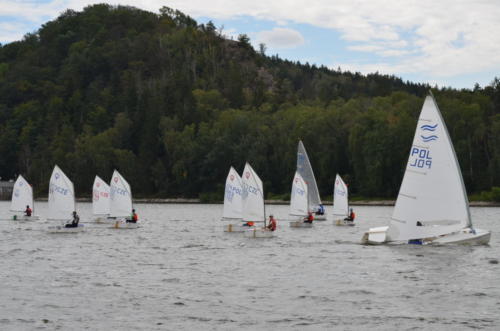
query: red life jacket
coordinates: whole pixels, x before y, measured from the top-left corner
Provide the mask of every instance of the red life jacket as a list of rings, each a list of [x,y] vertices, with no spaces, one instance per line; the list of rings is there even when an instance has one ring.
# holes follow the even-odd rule
[[[271,231],[275,231],[276,229],[276,220],[273,218],[271,218],[270,221],[269,228]]]
[[[26,216],[31,216],[32,212],[32,209],[31,208],[27,208],[25,212]]]
[[[355,213],[353,212],[351,212],[351,219],[354,220],[355,218]]]
[[[138,215],[135,213],[133,213],[133,218],[132,216],[133,221],[137,222],[138,220]]]

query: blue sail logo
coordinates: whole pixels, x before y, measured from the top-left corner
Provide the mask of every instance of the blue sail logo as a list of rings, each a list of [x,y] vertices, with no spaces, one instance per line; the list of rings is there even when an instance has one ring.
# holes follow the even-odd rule
[[[438,136],[436,135],[430,134],[432,135],[422,135],[420,136],[423,142],[428,142],[433,141],[438,139]],[[437,130],[438,124],[433,125],[429,125],[425,124],[427,125],[423,125],[420,127],[422,131],[426,131],[433,132]]]
[[[434,132],[436,129],[438,125],[438,124],[433,125],[435,126],[427,125],[422,125],[421,128],[423,131],[430,131]]]
[[[428,136],[421,135],[422,141],[424,142],[428,142],[433,141],[438,139],[438,136],[434,135]]]

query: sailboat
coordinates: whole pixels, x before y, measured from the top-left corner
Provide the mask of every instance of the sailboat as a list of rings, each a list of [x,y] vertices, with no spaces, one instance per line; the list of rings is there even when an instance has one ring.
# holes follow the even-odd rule
[[[348,195],[348,190],[347,186],[340,176],[337,173],[335,181],[333,199],[333,221],[336,225],[340,226],[344,225],[351,226],[355,225],[353,221],[346,221],[345,218],[347,218],[349,214]]]
[[[260,228],[255,227],[244,232],[245,236],[256,238],[266,238],[273,237],[274,233],[266,228],[266,222],[264,198],[263,184],[261,180],[250,165],[249,163],[246,163],[243,173],[242,180],[243,191],[242,202],[242,215],[243,221],[259,222],[264,222],[264,227]]]
[[[222,220],[232,222],[224,226],[224,232],[243,232],[249,229],[249,226],[244,225],[242,217],[242,196],[243,192],[242,183],[242,179],[233,167],[231,167],[226,179],[223,211]]]
[[[97,223],[101,223],[105,222],[110,213],[110,186],[105,182],[98,176],[96,175],[93,185],[92,197],[92,201],[94,220]]]
[[[33,215],[34,209],[33,190],[31,186],[22,175],[19,175],[13,187],[12,197],[10,211],[14,212],[12,219],[15,220],[29,221],[32,220],[38,220],[40,217]],[[29,205],[32,210],[32,216],[26,216],[24,212]]]
[[[305,223],[304,218],[308,215],[309,209],[308,186],[300,174],[296,172],[292,183],[292,187],[290,205],[290,211],[289,213],[292,219],[289,226],[296,228],[308,228],[312,227],[312,223]]]
[[[302,141],[299,141],[297,155],[297,164],[296,168],[298,173],[301,175],[305,182],[308,186],[308,193],[309,205],[311,209],[314,213],[314,221],[326,221],[327,217],[326,212],[319,196],[319,192],[314,174],[306,151]]]
[[[48,220],[62,221],[63,225],[49,226],[48,231],[54,233],[71,233],[84,231],[83,225],[79,223],[78,227],[66,228],[64,224],[72,221],[72,214],[76,209],[75,195],[73,183],[71,181],[57,165],[55,165],[49,183],[48,210]]]
[[[131,216],[133,207],[132,204],[132,192],[129,184],[121,175],[117,170],[114,170],[110,185],[110,218],[115,219],[115,222],[112,228],[124,228],[129,229],[138,227],[137,223],[126,222]]]
[[[362,243],[371,244],[379,244],[389,242],[398,242],[418,244],[488,244],[491,232],[475,228],[472,225],[468,199],[458,161],[445,124],[432,93],[430,93],[426,98],[419,118],[406,169],[389,226],[374,228],[365,233],[362,239]]]

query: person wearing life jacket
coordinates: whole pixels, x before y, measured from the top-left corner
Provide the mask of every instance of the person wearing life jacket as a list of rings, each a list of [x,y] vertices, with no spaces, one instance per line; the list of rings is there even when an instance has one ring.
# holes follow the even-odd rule
[[[309,223],[311,224],[313,222],[314,218],[313,214],[310,212],[308,212],[308,214],[304,219],[304,223]]]
[[[132,209],[131,219],[127,219],[126,222],[129,223],[137,223],[138,219],[138,216],[136,212],[135,213],[135,209]]]
[[[249,221],[245,223],[242,225],[245,226],[251,227],[254,226],[254,222],[253,221]]]
[[[31,217],[32,213],[32,210],[29,206],[28,204],[26,207],[25,213],[24,211],[25,216],[30,217]]]
[[[74,228],[78,227],[78,224],[80,219],[76,212],[77,211],[73,211],[72,216],[73,214],[73,219],[71,223],[65,224],[65,227],[68,228]]]
[[[269,220],[269,224],[267,225],[267,229],[269,229],[271,231],[275,231],[277,226],[275,218],[274,219],[273,215],[270,215]]]
[[[355,213],[354,213],[352,208],[350,208],[350,212],[348,217],[344,219],[344,220],[348,221],[353,222],[355,218]]]
[[[324,207],[321,203],[318,207],[317,211],[314,213],[317,215],[324,215]]]

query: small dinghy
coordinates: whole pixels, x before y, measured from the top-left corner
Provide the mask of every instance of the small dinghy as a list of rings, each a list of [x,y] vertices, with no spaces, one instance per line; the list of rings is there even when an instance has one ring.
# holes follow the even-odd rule
[[[11,220],[22,221],[30,221],[39,220],[39,216],[34,215],[35,207],[34,209],[33,191],[32,187],[26,180],[22,175],[19,175],[13,187],[11,203],[10,211],[14,213],[13,214]],[[25,212],[27,208],[31,208],[31,216],[27,216]]]
[[[314,221],[326,221],[327,215],[324,207],[321,201],[317,184],[312,167],[309,160],[308,155],[302,141],[299,141],[297,153],[297,163],[296,170],[302,177],[308,186],[308,201],[310,209],[314,214]]]
[[[337,173],[335,181],[333,200],[333,221],[335,225],[340,226],[354,226],[354,221],[348,220],[349,213],[348,196],[348,190],[347,186],[339,175]]]
[[[224,232],[235,233],[241,233],[253,227],[248,225],[248,222],[243,222],[242,213],[242,193],[243,195],[242,179],[233,167],[231,167],[226,180],[223,213],[221,220],[231,222],[228,224],[224,225]]]
[[[242,202],[242,217],[244,221],[257,223],[258,222],[264,222],[264,227],[248,229],[244,232],[245,237],[254,238],[270,238],[274,236],[274,231],[267,229],[266,224],[264,197],[263,184],[261,180],[250,165],[251,164],[246,163],[243,173],[242,182],[243,191]]]
[[[112,228],[117,229],[135,229],[139,227],[138,223],[127,222],[127,220],[123,218],[121,219],[116,219],[112,224]]]
[[[430,92],[425,101],[418,122],[406,169],[394,210],[389,226],[372,228],[362,236],[362,243],[369,244],[380,244],[390,242],[395,242],[413,244],[466,244],[471,245],[488,244],[491,235],[490,231],[476,229],[472,225],[468,199],[456,154],[443,119],[434,98]]]
[[[290,210],[289,215],[291,216],[290,227],[295,228],[311,228],[313,223],[305,222],[304,223],[304,219],[309,215],[309,209],[308,186],[300,174],[296,172],[293,180],[292,185],[290,205]]]
[[[80,224],[76,227],[66,227],[66,224],[70,224],[73,218],[72,213],[76,211],[76,207],[73,183],[56,164],[52,173],[49,184],[48,209],[48,220],[53,221],[59,221],[63,223],[61,225],[51,226],[48,227],[48,232],[53,233],[72,233],[84,231],[84,227]]]
[[[48,232],[51,233],[73,233],[84,232],[85,230],[85,228],[83,224],[78,224],[78,226],[76,227],[66,227],[65,224],[60,224],[62,225],[49,226],[48,228]]]
[[[96,175],[93,186],[92,198],[93,214],[93,221],[96,223],[111,223],[108,219],[110,212],[110,186],[105,182],[98,176]]]
[[[112,223],[111,229],[135,229],[139,227],[137,223],[127,222],[131,217],[133,208],[132,201],[132,192],[129,184],[116,169],[114,171],[110,185],[110,215],[109,217]]]
[[[273,238],[274,236],[274,232],[266,228],[255,228],[254,226],[254,228],[247,230],[244,232],[244,236],[248,238]]]

